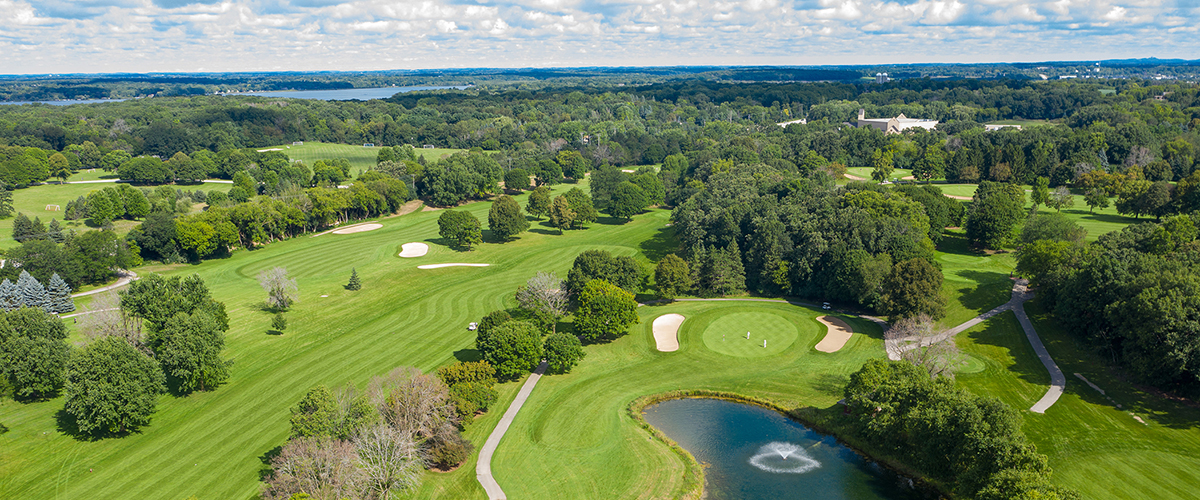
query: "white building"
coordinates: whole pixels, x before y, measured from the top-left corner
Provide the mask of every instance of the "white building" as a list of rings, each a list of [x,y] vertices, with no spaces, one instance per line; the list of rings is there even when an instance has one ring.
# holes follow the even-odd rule
[[[869,119],[865,118],[865,110],[860,108],[857,123],[857,127],[861,128],[866,127],[872,127],[883,131],[887,134],[897,134],[912,128],[921,128],[927,130],[932,130],[940,123],[936,120],[916,119],[906,117],[902,114],[893,118],[875,118]]]

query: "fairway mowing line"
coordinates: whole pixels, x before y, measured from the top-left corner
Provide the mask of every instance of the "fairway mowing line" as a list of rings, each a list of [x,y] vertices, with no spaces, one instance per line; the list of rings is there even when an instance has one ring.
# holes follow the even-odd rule
[[[686,317],[679,314],[668,314],[656,318],[653,322],[653,331],[657,349],[662,352],[673,352],[679,350],[678,333],[678,329]]]
[[[487,267],[491,264],[481,263],[444,263],[442,264],[430,264],[417,266],[418,269],[434,269],[448,267]]]
[[[406,258],[411,258],[420,257],[426,255],[429,248],[427,244],[418,242],[413,242],[411,243],[406,243],[402,245],[402,250],[399,254],[399,257]]]
[[[826,335],[814,348],[820,352],[832,353],[841,349],[852,336],[853,332],[852,327],[843,320],[833,316],[826,315],[817,318],[818,322],[823,324],[829,329]]]

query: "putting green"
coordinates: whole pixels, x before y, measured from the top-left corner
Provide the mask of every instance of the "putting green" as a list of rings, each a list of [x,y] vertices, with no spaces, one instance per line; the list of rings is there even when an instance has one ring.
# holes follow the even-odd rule
[[[711,322],[703,334],[704,343],[710,350],[723,354],[740,357],[761,357],[779,353],[783,351],[794,343],[798,335],[795,325],[780,315],[764,311],[737,313],[724,315]],[[745,336],[750,331],[749,341]],[[765,339],[766,347],[762,346]]]
[[[986,364],[977,358],[968,354],[960,353],[952,363],[952,370],[956,373],[977,373],[981,372],[986,368]]]

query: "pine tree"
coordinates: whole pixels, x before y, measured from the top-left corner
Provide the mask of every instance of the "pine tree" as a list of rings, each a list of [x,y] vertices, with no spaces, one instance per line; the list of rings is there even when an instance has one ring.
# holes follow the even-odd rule
[[[49,311],[54,313],[63,314],[73,312],[76,308],[71,297],[71,289],[67,283],[56,273],[51,276],[48,288],[50,306]]]
[[[64,240],[64,236],[61,225],[56,219],[52,219],[51,223],[48,225],[47,230],[48,237],[53,241],[57,243],[62,243]]]
[[[48,239],[47,232],[45,224],[40,221],[40,217],[35,217],[31,226],[31,233],[28,238],[32,240],[43,240]]]
[[[7,311],[16,309],[21,306],[19,288],[6,278],[0,284],[0,309]]]
[[[287,327],[287,321],[283,313],[277,313],[273,318],[271,325],[273,330],[282,333]]]
[[[33,225],[31,220],[27,216],[22,213],[18,213],[13,223],[13,238],[19,242],[23,242],[33,234]]]
[[[356,291],[361,289],[361,283],[356,271],[356,269],[352,269],[352,274],[348,284],[344,287],[349,290]]]
[[[19,296],[22,307],[40,307],[50,312],[49,305],[48,295],[43,285],[26,271],[22,271],[15,286],[19,289]]]

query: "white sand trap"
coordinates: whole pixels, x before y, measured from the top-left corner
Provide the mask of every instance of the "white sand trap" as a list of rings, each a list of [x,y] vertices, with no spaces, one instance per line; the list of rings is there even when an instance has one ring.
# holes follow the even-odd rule
[[[339,229],[332,231],[332,234],[349,234],[370,231],[379,229],[383,227],[382,224],[362,224]]]
[[[673,352],[679,349],[678,337],[677,332],[685,317],[679,314],[669,314],[658,317],[654,320],[652,324],[654,336],[658,350],[662,352]]]
[[[256,151],[259,152],[264,152],[277,151],[281,151],[284,149],[278,148],[270,148],[268,149],[261,149]]]
[[[626,173],[635,173],[636,171],[637,170],[629,169],[622,169],[621,172]]]
[[[428,245],[424,243],[415,242],[411,243],[406,243],[402,245],[402,251],[399,255],[400,257],[407,258],[420,257],[426,255],[428,251]]]
[[[448,267],[456,267],[460,266],[467,267],[487,267],[491,264],[481,263],[444,263],[442,264],[430,264],[417,266],[418,269],[434,269]]]
[[[828,327],[828,332],[824,338],[815,346],[815,349],[822,352],[831,353],[840,350],[852,336],[853,331],[849,324],[839,318],[831,316],[823,316],[816,319],[821,323]]]

